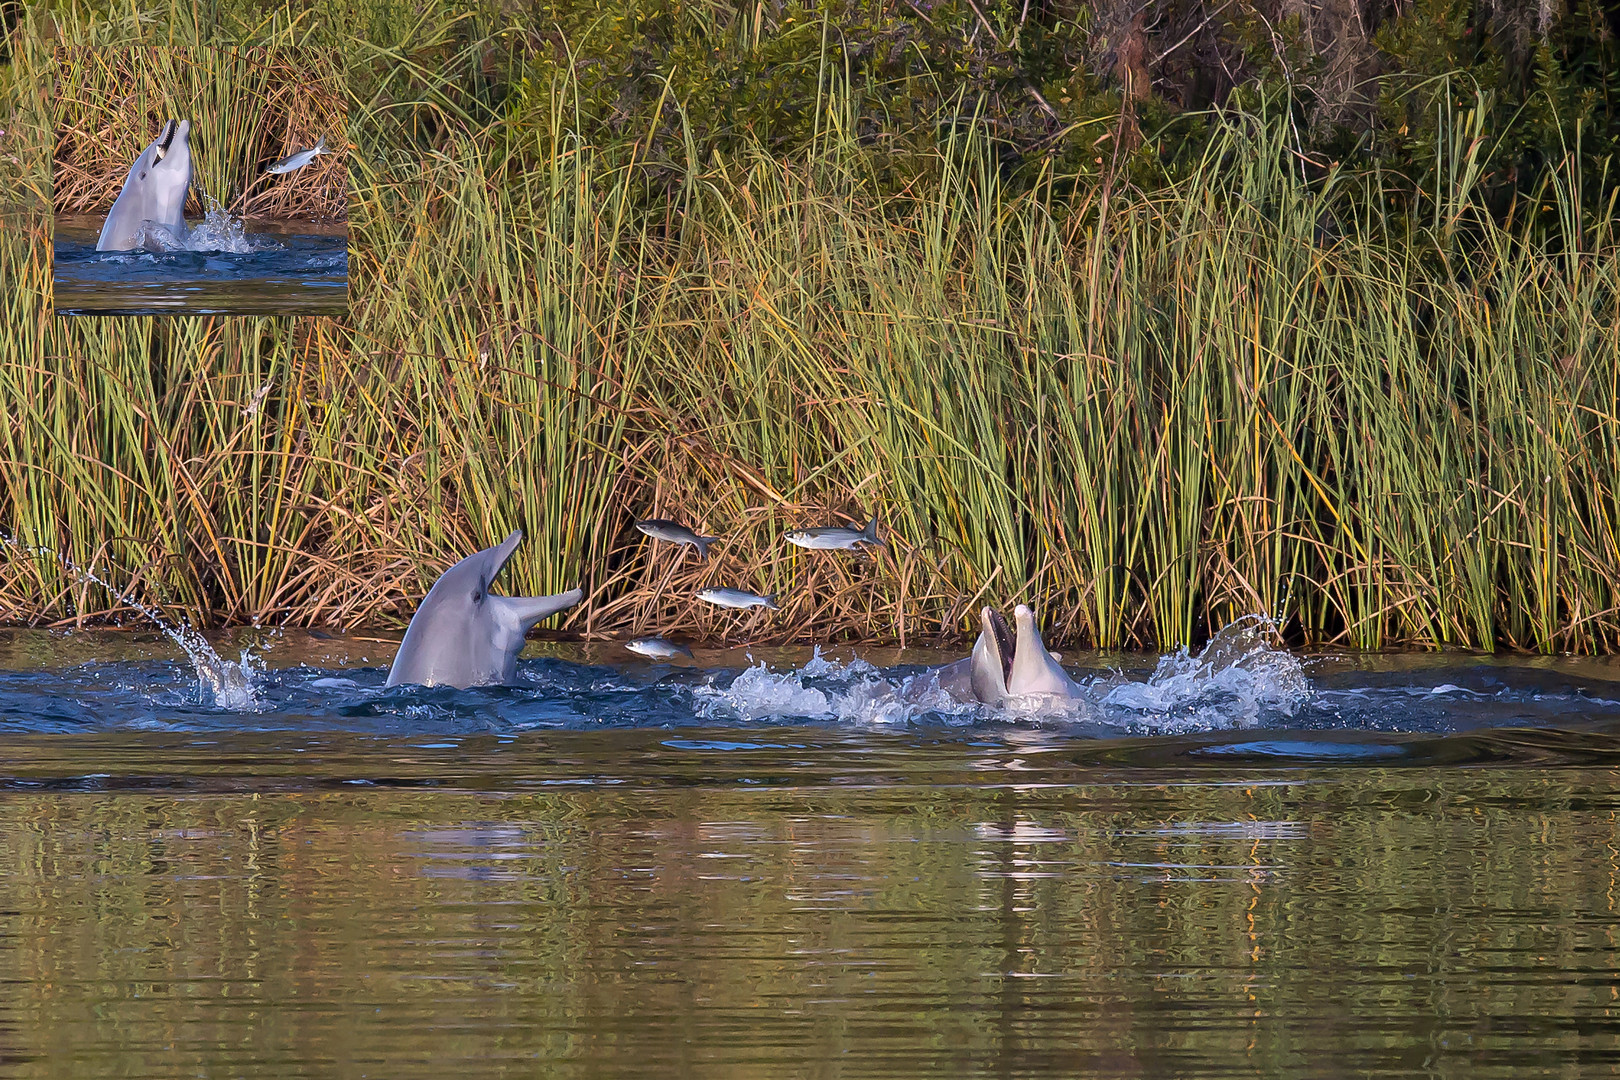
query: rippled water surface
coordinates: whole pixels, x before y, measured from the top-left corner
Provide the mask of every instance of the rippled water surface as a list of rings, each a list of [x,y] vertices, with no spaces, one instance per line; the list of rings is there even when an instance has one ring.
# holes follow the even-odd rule
[[[230,660],[250,649],[245,685],[207,682],[159,635],[0,633],[0,718],[9,732],[0,771],[0,1075],[121,1076],[1274,1076],[1611,1076],[1620,1060],[1620,773],[1620,668],[1608,661],[1444,656],[1295,656],[1263,649],[1179,657],[1067,656],[1084,698],[1069,709],[988,713],[932,697],[928,669],[959,655],[848,650],[702,651],[692,663],[650,664],[611,646],[531,646],[519,687],[465,692],[382,687],[393,641],[250,633],[217,647]]]
[[[53,311],[62,315],[338,314],[347,310],[347,226],[261,219],[235,220],[216,211],[207,221],[190,220],[195,239],[189,249],[146,251],[96,252],[104,215],[57,215],[53,248]]]

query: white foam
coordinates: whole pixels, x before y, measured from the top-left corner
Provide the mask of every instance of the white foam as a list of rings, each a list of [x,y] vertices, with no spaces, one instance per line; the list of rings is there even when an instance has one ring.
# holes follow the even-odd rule
[[[1146,682],[1133,682],[1115,673],[1079,681],[1080,696],[1073,700],[1041,695],[1010,699],[1000,711],[954,697],[942,684],[936,668],[891,681],[870,664],[857,658],[843,664],[823,656],[819,647],[800,669],[778,672],[761,663],[748,667],[723,689],[710,683],[692,688],[699,716],[720,720],[817,719],[876,725],[899,725],[923,719],[953,723],[993,718],[1046,725],[1103,724],[1167,733],[1252,726],[1268,718],[1287,718],[1310,697],[1311,689],[1298,658],[1268,645],[1276,630],[1264,617],[1248,616],[1222,629],[1196,657],[1184,649],[1162,658]]]
[[[269,237],[247,234],[243,220],[233,216],[211,197],[206,197],[207,209],[203,220],[191,228],[178,230],[150,221],[143,222],[137,230],[134,243],[137,250],[160,253],[185,251],[196,252],[220,252],[234,254],[250,254],[258,251],[279,249],[282,245]]]
[[[1101,699],[1104,721],[1121,720],[1166,732],[1202,731],[1253,726],[1265,713],[1288,718],[1310,697],[1310,684],[1298,659],[1286,651],[1272,649],[1267,641],[1276,633],[1272,622],[1263,616],[1243,616],[1219,631],[1196,657],[1185,648],[1162,658],[1146,683],[1115,683]]]
[[[699,715],[712,719],[740,718],[747,721],[774,719],[820,719],[879,725],[902,723],[935,709],[958,709],[962,707],[936,686],[932,692],[922,683],[916,695],[909,692],[913,679],[902,680],[899,686],[881,677],[876,667],[857,657],[844,664],[824,656],[818,646],[802,668],[777,673],[761,662],[748,668],[723,689],[709,683],[692,688]],[[806,679],[816,679],[819,685],[806,685]]]

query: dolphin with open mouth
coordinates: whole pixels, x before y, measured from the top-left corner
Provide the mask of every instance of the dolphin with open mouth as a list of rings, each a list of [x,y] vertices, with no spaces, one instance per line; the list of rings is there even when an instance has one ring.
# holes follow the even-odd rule
[[[970,656],[937,669],[938,685],[958,701],[976,701],[998,709],[1014,701],[1039,702],[1043,699],[1054,702],[1072,701],[1081,697],[1081,689],[1060,665],[1057,656],[1046,649],[1032,610],[1021,603],[1014,611],[1014,628],[1010,628],[1004,616],[988,606],[981,609],[981,630]]]
[[[182,238],[187,234],[183,210],[192,176],[192,166],[189,140],[190,121],[169,119],[158,136],[145,148],[132,165],[126,180],[107,217],[97,243],[97,251],[132,250],[136,245],[137,235],[144,223],[150,222],[166,227]]]

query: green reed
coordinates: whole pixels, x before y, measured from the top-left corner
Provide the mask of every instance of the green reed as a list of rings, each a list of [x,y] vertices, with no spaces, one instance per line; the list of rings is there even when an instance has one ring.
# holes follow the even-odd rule
[[[551,591],[582,582],[592,598],[566,622],[579,630],[786,639],[955,639],[970,631],[977,603],[1033,602],[1054,639],[1107,646],[1183,644],[1248,611],[1272,614],[1302,640],[1602,651],[1620,646],[1620,268],[1612,215],[1581,217],[1582,186],[1613,183],[1555,164],[1539,201],[1502,225],[1475,201],[1479,110],[1454,117],[1441,173],[1417,213],[1390,213],[1375,174],[1302,181],[1282,116],[1223,116],[1204,157],[1180,185],[1148,192],[1118,182],[1070,196],[1055,176],[1015,193],[1006,187],[982,128],[961,123],[941,142],[935,169],[895,196],[876,183],[830,79],[814,147],[789,155],[764,148],[689,162],[673,181],[644,167],[649,131],[604,148],[576,137],[562,84],[546,130],[518,126],[457,94],[455,58],[412,65],[407,43],[366,52],[351,108],[352,315],[346,320],[50,320],[36,290],[10,290],[0,362],[0,528],[105,568],[149,599],[197,618],[347,625],[398,622],[446,564],[521,524],[531,535],[509,572],[513,590]],[[0,552],[0,596],[11,618],[55,620],[116,606],[51,563]],[[795,551],[779,539],[787,527],[880,515],[894,550],[858,560]],[[705,565],[650,546],[629,524],[657,512],[725,536]],[[38,219],[0,234],[0,274],[43,285],[49,255]],[[689,600],[703,583],[781,591],[784,613],[745,621]]]

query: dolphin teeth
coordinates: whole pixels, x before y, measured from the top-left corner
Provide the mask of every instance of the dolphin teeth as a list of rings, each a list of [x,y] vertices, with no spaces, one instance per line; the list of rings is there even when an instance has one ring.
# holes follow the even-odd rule
[[[177,130],[177,122],[171,119],[166,122],[156,150],[156,159],[161,161],[168,151]]]

